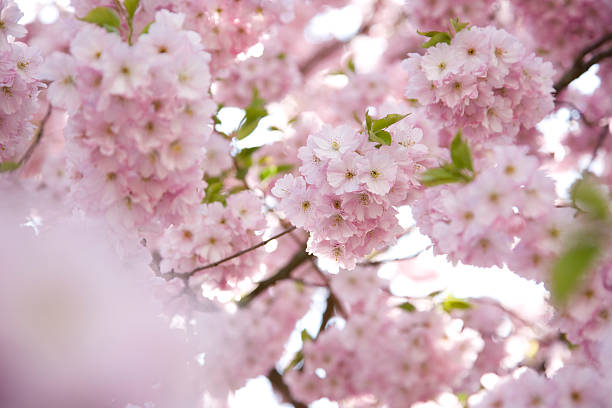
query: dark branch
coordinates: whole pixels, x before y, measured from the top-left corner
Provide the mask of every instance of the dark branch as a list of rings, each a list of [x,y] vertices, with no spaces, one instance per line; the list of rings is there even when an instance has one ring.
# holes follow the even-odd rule
[[[607,50],[593,56],[590,60],[584,61],[585,58],[606,43],[612,40],[612,33],[608,33],[594,43],[586,47],[579,53],[570,69],[554,84],[555,94],[559,94],[563,90],[574,80],[579,77],[591,67],[606,58],[612,57],[612,49]]]
[[[220,260],[194,269],[187,274],[186,275],[190,277],[197,272],[211,268],[215,267],[223,263],[238,257],[244,254],[266,245],[266,244],[291,232],[297,228],[293,226],[288,229],[277,234],[253,246],[246,249],[240,251]]]
[[[258,283],[258,284],[253,291],[246,295],[239,301],[239,305],[242,307],[246,306],[254,299],[269,288],[275,285],[280,281],[291,278],[291,274],[294,270],[312,257],[312,255],[305,252],[305,248],[302,248],[297,251],[287,264],[280,269],[272,276]]]
[[[596,42],[582,50],[582,51],[577,57],[578,60],[581,60],[585,58],[588,54],[594,51],[609,41],[612,41],[612,32],[606,34]]]
[[[328,323],[333,316],[336,310],[341,310],[341,305],[336,297],[330,289],[326,302],[326,307],[323,313],[321,322],[317,336],[325,329]]]
[[[309,406],[306,404],[295,400],[291,394],[290,389],[284,381],[282,376],[274,367],[268,372],[267,377],[271,384],[274,390],[280,394],[284,402],[287,402],[291,404],[296,408],[306,408]]]

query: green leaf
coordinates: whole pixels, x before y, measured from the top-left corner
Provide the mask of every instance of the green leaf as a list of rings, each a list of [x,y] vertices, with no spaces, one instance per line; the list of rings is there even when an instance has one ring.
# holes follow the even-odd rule
[[[456,34],[457,33],[458,33],[469,25],[469,23],[465,22],[466,23],[460,22],[461,21],[457,18],[453,19],[450,19],[450,22]]]
[[[596,240],[590,239],[578,239],[567,249],[562,252],[553,265],[552,269],[551,292],[554,301],[558,304],[565,304],[570,297],[579,287],[580,282],[583,277],[593,266],[600,252],[600,247]]]
[[[234,158],[237,170],[236,177],[241,180],[244,180],[247,174],[249,169],[253,165],[252,154],[256,151],[261,147],[257,147],[247,148],[241,150]]]
[[[450,44],[451,37],[448,33],[444,32],[434,31],[428,32],[424,32],[416,31],[420,34],[430,38],[428,41],[424,42],[421,46],[423,48],[428,48],[436,45],[442,42]]]
[[[139,0],[124,0],[124,5],[127,12],[130,20],[132,20],[137,9],[139,5]]]
[[[456,394],[457,399],[461,405],[463,407],[467,407],[468,400],[469,394],[461,392],[461,393]]]
[[[609,198],[595,182],[589,177],[586,177],[575,182],[572,186],[570,192],[570,196],[576,208],[588,214],[595,219],[600,220],[604,220],[608,218],[609,214]]]
[[[301,333],[301,338],[303,342],[309,341],[313,341],[314,340],[312,336],[310,335],[306,329],[303,329]]]
[[[427,297],[433,298],[437,296],[443,292],[443,290],[439,290],[432,292],[427,295]]]
[[[261,181],[263,181],[269,178],[277,175],[284,172],[290,171],[294,166],[290,164],[281,164],[279,165],[271,165],[263,169],[260,173],[259,177]]]
[[[349,58],[349,60],[347,62],[347,69],[352,72],[356,72],[356,67],[353,58]]]
[[[366,109],[365,115],[366,125],[366,129],[369,133],[371,131],[373,122],[372,118],[369,115],[369,113]]]
[[[80,20],[95,24],[105,28],[109,31],[118,31],[121,23],[119,18],[115,11],[108,7],[96,7],[89,12],[85,17]]]
[[[411,303],[409,302],[405,302],[401,304],[398,307],[409,312],[413,312],[416,311],[416,307]]]
[[[472,156],[468,144],[462,140],[462,133],[460,129],[454,138],[451,143],[450,150],[451,158],[452,162],[457,169],[465,169],[473,171]]]
[[[429,169],[421,174],[421,184],[428,187],[451,183],[460,182],[465,181],[465,178],[458,172],[446,166],[447,167],[442,167]]]
[[[254,89],[252,101],[245,109],[245,115],[241,121],[239,126],[235,133],[236,138],[240,140],[245,138],[253,132],[263,117],[267,116],[268,112],[265,108],[266,101],[258,96],[258,90]]]
[[[370,133],[369,141],[386,145],[390,145],[391,143],[391,137],[390,133],[384,130],[378,130],[380,131]]]
[[[150,22],[145,26],[141,32],[141,36],[143,34],[148,34],[149,30],[151,26],[154,22],[155,21],[152,21]]]
[[[290,363],[285,369],[283,373],[286,373],[291,369],[295,367],[301,362],[304,360],[304,355],[302,350],[299,350],[296,354],[292,361]]]
[[[370,128],[374,133],[380,130],[385,129],[390,126],[400,121],[410,114],[387,114],[384,118],[373,121]]]
[[[462,299],[456,298],[450,294],[442,303],[442,307],[445,312],[450,313],[451,311],[456,309],[463,310],[471,308],[473,306],[467,301]]]
[[[9,172],[13,171],[19,168],[20,166],[21,165],[17,162],[7,161],[0,163],[0,173]]]
[[[442,33],[444,32],[436,31],[422,32],[417,30],[417,33],[420,35],[425,36],[430,38],[433,37],[438,34]]]
[[[205,191],[205,196],[201,203],[205,203],[209,204],[215,202],[222,202],[225,206],[226,199],[222,192],[224,186],[222,180],[216,177],[211,178],[207,178],[206,181],[208,185]]]

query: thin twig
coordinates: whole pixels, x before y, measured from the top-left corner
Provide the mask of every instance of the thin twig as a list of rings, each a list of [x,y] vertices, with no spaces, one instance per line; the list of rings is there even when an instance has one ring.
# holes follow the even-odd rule
[[[388,263],[393,262],[399,262],[413,259],[419,256],[419,255],[432,247],[432,245],[430,245],[426,247],[415,253],[405,257],[386,259],[375,261],[369,261],[362,263],[358,264],[361,266],[377,266]]]
[[[246,306],[259,295],[280,281],[291,278],[291,274],[294,270],[312,257],[312,255],[305,252],[305,248],[300,248],[293,256],[286,265],[279,270],[272,276],[258,283],[258,284],[253,291],[246,295],[239,301],[239,305],[242,307]]]
[[[215,267],[223,263],[238,257],[244,254],[266,245],[266,244],[291,232],[297,228],[293,226],[288,229],[277,234],[253,246],[246,249],[240,251],[220,260],[194,269],[186,274],[189,277],[198,272],[204,270]]]

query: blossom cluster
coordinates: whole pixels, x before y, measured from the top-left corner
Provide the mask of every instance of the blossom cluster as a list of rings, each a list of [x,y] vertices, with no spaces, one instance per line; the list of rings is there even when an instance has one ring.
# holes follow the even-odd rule
[[[202,205],[198,212],[185,219],[183,223],[171,227],[161,236],[158,244],[162,260],[160,265],[162,274],[172,271],[178,273],[188,272],[198,267],[213,263],[241,250],[248,248],[260,242],[262,237],[255,235],[255,231],[263,230],[266,226],[266,220],[262,213],[259,199],[250,190],[228,196],[226,207],[219,202]],[[214,275],[209,279],[216,286],[221,288],[240,280],[257,269],[261,261],[261,251],[252,251],[220,265],[214,269]]]
[[[40,80],[39,69],[42,59],[38,50],[23,43],[14,40],[26,35],[26,28],[17,22],[23,15],[16,4],[11,0],[0,0],[0,162],[7,161],[17,161],[32,137],[35,129],[32,120],[38,108],[38,91],[45,86]]]
[[[532,369],[524,368],[517,370],[511,375],[500,378],[493,387],[470,397],[469,402],[471,407],[478,408],[500,407],[527,408],[537,407],[546,408],[554,408],[561,407],[565,408],[582,407],[605,408],[609,406],[608,394],[604,391],[610,384],[610,378],[587,365],[577,365],[571,364],[560,369],[551,380],[539,374]]]
[[[208,394],[215,398],[224,399],[229,391],[236,390],[243,386],[248,379],[267,374],[281,357],[284,351],[284,347],[295,327],[297,322],[309,309],[312,290],[291,282],[283,282],[268,290],[250,304],[248,308],[239,309],[232,313],[220,311],[198,315],[195,325],[199,340],[198,346],[205,352],[205,388]]]
[[[221,78],[217,84],[217,90],[215,94],[215,100],[226,105],[243,107],[248,105],[252,98],[254,90],[257,90],[259,96],[269,103],[281,100],[285,95],[300,83],[300,73],[293,57],[279,50],[271,44],[266,44],[263,55],[246,59],[233,65],[224,72],[220,74]]]
[[[583,281],[571,301],[570,306],[562,310],[559,310],[554,319],[553,324],[566,334],[568,339],[574,344],[581,345],[592,354],[598,354],[605,341],[609,342],[608,337],[612,330],[612,323],[610,317],[612,313],[612,263],[608,259]]]
[[[499,12],[501,2],[497,0],[489,1],[460,0],[454,1],[436,1],[432,3],[421,0],[407,0],[404,5],[405,9],[410,11],[410,16],[417,28],[421,29],[425,28],[437,30],[443,30],[447,28],[449,19],[460,17],[464,20],[476,25],[492,25],[496,23],[498,19],[497,13]]]
[[[213,73],[230,66],[238,54],[245,51],[251,46],[257,43],[261,36],[276,24],[290,20],[293,15],[293,1],[246,0],[238,2],[234,0],[205,1],[141,0],[139,10],[136,14],[134,21],[135,32],[138,32],[150,22],[159,10],[165,10],[186,15],[185,27],[198,33],[211,56],[210,68]],[[113,0],[73,0],[78,15],[83,16],[93,7],[101,5],[113,7]]]
[[[532,128],[553,109],[552,84],[553,66],[531,53],[513,36],[506,32],[489,26],[484,28],[474,27],[461,30],[448,43],[441,42],[427,49],[426,55],[410,54],[403,64],[410,75],[405,93],[406,97],[416,99],[422,104],[427,106],[429,116],[452,129],[462,128],[465,134],[474,141],[480,142],[492,137],[510,144],[521,128]]]
[[[303,347],[304,362],[300,370],[292,370],[285,376],[293,394],[301,401],[309,402],[325,397],[338,401],[374,396],[377,401],[391,407],[408,406],[415,402],[428,400],[460,383],[474,362],[482,346],[482,341],[475,331],[464,328],[445,313],[435,310],[417,310],[410,312],[389,304],[389,296],[379,290],[381,284],[376,276],[376,269],[360,267],[352,271],[342,271],[332,279],[331,286],[337,296],[350,307],[351,314],[344,327],[331,326],[317,336],[315,341],[306,341]]]
[[[575,0],[568,2],[561,0],[553,0],[545,2],[535,2],[528,0],[513,0],[512,4],[515,17],[522,19],[530,35],[534,40],[534,46],[539,54],[545,57],[563,70],[569,69],[572,65],[575,58],[584,48],[597,41],[609,31],[605,28],[612,23],[612,4],[606,1],[592,0]]]
[[[391,145],[379,145],[369,140],[364,131],[358,131],[348,125],[333,127],[326,125],[317,133],[309,136],[306,146],[299,149],[298,155],[302,163],[299,176],[286,175],[275,184],[272,193],[280,199],[279,208],[295,226],[310,231],[307,251],[325,258],[334,259],[347,269],[352,269],[360,258],[393,243],[402,230],[398,223],[395,206],[403,204],[411,190],[419,188],[418,176],[430,158],[428,148],[420,142],[423,136],[422,129],[401,121],[390,127]]]
[[[413,204],[413,213],[420,230],[431,238],[435,245],[435,252],[442,254],[447,254],[450,260],[478,266],[500,266],[510,258],[514,244],[515,237],[521,235],[521,230],[532,221],[546,216],[554,210],[554,200],[556,196],[553,183],[539,167],[538,160],[526,154],[524,147],[500,145],[493,148],[490,153],[475,162],[476,176],[470,183],[447,184],[427,189]]]
[[[210,123],[217,106],[207,97],[211,78],[208,70],[209,54],[205,53],[198,34],[181,29],[185,16],[161,10],[147,33],[140,36],[131,47],[118,36],[92,25],[82,27],[71,43],[70,54],[56,53],[50,56],[45,65],[46,77],[53,81],[49,89],[49,99],[56,106],[66,108],[70,115],[65,132],[76,181],[73,189],[79,204],[87,210],[116,218],[124,227],[154,230],[181,221],[196,209],[202,197],[204,148],[211,129]]]

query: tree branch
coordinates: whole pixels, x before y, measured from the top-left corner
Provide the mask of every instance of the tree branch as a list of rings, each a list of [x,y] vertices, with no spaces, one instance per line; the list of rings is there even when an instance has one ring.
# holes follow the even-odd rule
[[[271,384],[274,390],[280,394],[283,401],[292,404],[296,408],[308,408],[307,404],[295,400],[291,394],[290,390],[286,383],[284,382],[283,377],[274,367],[268,372],[267,377]]]
[[[286,265],[279,270],[272,276],[258,283],[255,289],[245,296],[238,302],[240,307],[245,307],[253,300],[262,293],[280,281],[291,278],[291,274],[294,270],[312,257],[312,255],[305,252],[305,248],[302,248],[296,252]]]
[[[606,58],[612,57],[612,49],[607,50],[595,55],[590,59],[585,62],[584,60],[586,56],[592,53],[606,43],[612,40],[612,33],[608,33],[594,43],[586,47],[579,53],[570,69],[554,84],[555,94],[559,94],[563,90],[574,80],[580,76],[592,66],[598,63],[602,60]]]
[[[291,232],[297,228],[293,226],[288,229],[277,234],[253,246],[246,249],[240,251],[220,260],[194,269],[186,274],[189,278],[196,273],[203,270],[212,268],[217,266],[223,263],[238,257],[244,254],[266,245],[266,244]]]
[[[33,154],[35,149],[39,145],[44,133],[44,128],[46,123],[51,115],[52,109],[51,105],[49,105],[46,113],[40,124],[40,125],[31,143],[26,151],[16,164],[12,169],[8,170],[8,172],[12,172],[22,167],[30,158]]]

